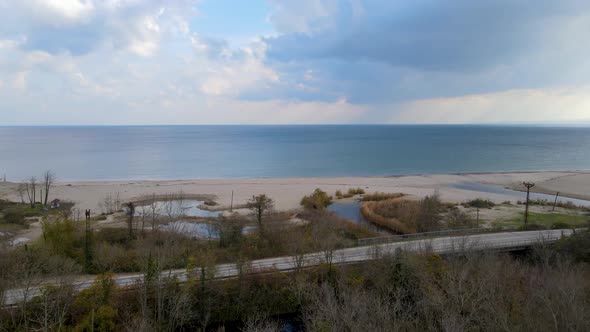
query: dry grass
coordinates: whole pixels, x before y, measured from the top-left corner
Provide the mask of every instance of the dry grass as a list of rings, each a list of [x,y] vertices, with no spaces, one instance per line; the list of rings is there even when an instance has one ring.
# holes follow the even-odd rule
[[[370,222],[398,233],[406,234],[407,233],[415,233],[416,229],[413,224],[407,223],[410,218],[405,218],[406,222],[402,222],[399,217],[403,215],[409,215],[410,210],[415,210],[416,203],[411,201],[406,201],[384,200],[385,201],[374,202],[374,201],[363,203],[361,207],[361,212],[365,219]]]
[[[362,198],[362,201],[381,201],[400,198],[405,196],[405,194],[401,193],[389,193],[375,192],[377,193],[367,194]]]

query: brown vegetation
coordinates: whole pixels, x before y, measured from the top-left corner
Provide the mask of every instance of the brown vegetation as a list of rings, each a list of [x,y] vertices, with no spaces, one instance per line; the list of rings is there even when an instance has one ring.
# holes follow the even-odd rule
[[[91,287],[78,293],[73,292],[71,274],[75,273],[68,261],[34,260],[31,252],[19,251],[17,255],[0,254],[0,286],[4,289],[24,286],[24,292],[40,285],[38,279],[45,271],[51,271],[58,281],[55,286],[44,287],[40,295],[30,294],[29,301],[0,309],[0,327],[4,330],[59,330],[90,331],[225,330],[259,331],[276,329],[285,323],[276,316],[290,314],[289,322],[309,331],[494,331],[506,330],[529,331],[586,331],[590,329],[590,302],[587,295],[590,291],[590,272],[586,253],[590,233],[584,232],[550,247],[540,247],[521,259],[495,254],[469,254],[444,258],[434,254],[387,253],[370,262],[340,266],[323,265],[287,274],[269,270],[262,274],[253,274],[246,260],[240,263],[242,272],[237,279],[213,281],[214,259],[209,251],[202,251],[190,258],[186,268],[191,270],[188,281],[183,283],[160,274],[163,266],[160,255],[149,255],[141,266],[144,279],[131,288],[122,288],[115,285],[110,274],[101,275]],[[327,248],[324,256],[329,257],[330,252]]]
[[[363,196],[362,201],[379,201],[395,199],[400,198],[405,196],[405,194],[401,193],[389,193],[375,192],[377,193],[367,194]]]
[[[387,228],[394,232],[403,234],[410,233],[434,231],[440,229],[441,214],[445,207],[436,194],[432,196],[428,196],[419,201],[415,201],[394,199],[390,199],[379,201],[371,201],[363,203],[361,207],[361,212],[365,219],[381,227]]]

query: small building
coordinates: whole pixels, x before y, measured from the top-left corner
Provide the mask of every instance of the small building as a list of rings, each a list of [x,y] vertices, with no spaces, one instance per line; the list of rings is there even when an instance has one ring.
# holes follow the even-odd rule
[[[60,206],[60,202],[62,202],[58,199],[55,199],[51,201],[50,206],[52,209],[59,208]]]

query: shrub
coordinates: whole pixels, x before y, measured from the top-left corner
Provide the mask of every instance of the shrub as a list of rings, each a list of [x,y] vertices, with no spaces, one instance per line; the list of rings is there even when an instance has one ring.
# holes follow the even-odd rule
[[[24,225],[26,224],[25,220],[25,216],[21,209],[17,207],[11,207],[4,210],[4,216],[3,218],[6,223],[8,223],[20,225]]]
[[[562,222],[556,222],[551,225],[551,229],[568,229],[572,228],[572,226],[566,223]]]
[[[471,216],[457,208],[452,208],[446,217],[447,224],[449,228],[462,228],[471,227],[475,224],[475,220]]]
[[[332,198],[325,192],[318,188],[311,195],[303,197],[300,204],[307,209],[317,209],[319,210],[324,209],[328,206],[332,204]]]
[[[362,201],[381,201],[399,198],[404,197],[405,195],[401,193],[387,193],[378,192],[374,193],[365,195],[362,199]]]
[[[52,222],[45,221],[42,223],[43,235],[44,240],[54,254],[67,256],[68,257],[74,258],[75,245],[76,241],[76,230],[73,221],[66,219],[59,219]]]
[[[527,224],[519,227],[518,230],[523,231],[530,231],[539,230],[543,230],[547,229],[544,225],[536,224]]]
[[[351,188],[348,190],[348,194],[353,196],[356,195],[361,195],[365,194],[365,193],[364,189],[360,188]]]
[[[471,207],[483,209],[490,209],[495,206],[495,203],[489,200],[485,199],[477,198],[478,199],[471,200],[465,203],[464,204],[465,207]]]
[[[341,190],[337,190],[335,193],[335,196],[338,198],[342,198],[343,196],[342,192]]]
[[[572,257],[575,261],[582,262],[590,263],[590,231],[586,230],[582,231],[579,231],[572,235],[568,237],[563,238],[555,244],[557,251],[562,253],[567,256]]]

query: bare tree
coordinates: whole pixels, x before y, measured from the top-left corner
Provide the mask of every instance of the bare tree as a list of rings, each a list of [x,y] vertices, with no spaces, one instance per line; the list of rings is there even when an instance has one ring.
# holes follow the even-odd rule
[[[274,207],[274,200],[263,194],[257,196],[253,196],[247,203],[248,208],[253,211],[256,216],[257,221],[260,233],[262,231],[262,220],[265,213],[270,210]]]
[[[47,170],[43,175],[42,181],[43,181],[44,192],[44,196],[43,205],[47,205],[50,190],[52,186],[56,180],[56,176],[51,170]]]
[[[26,184],[24,183],[19,183],[15,190],[15,192],[20,199],[21,203],[25,204],[25,200],[24,197],[26,193],[27,189],[26,188]]]
[[[156,199],[156,195],[152,194],[150,201],[149,207],[151,211],[151,223],[152,231],[156,231],[157,229],[157,221],[161,210],[161,206]]]
[[[36,197],[37,177],[33,176],[27,181],[29,182],[25,182],[25,188],[29,202],[32,208],[36,207],[35,206],[36,201]]]
[[[121,204],[120,193],[117,192],[114,196],[111,193],[107,194],[99,204],[99,205],[104,213],[111,214],[119,210],[120,210]]]

